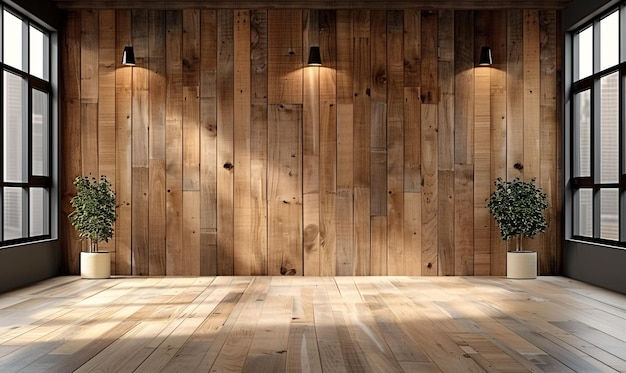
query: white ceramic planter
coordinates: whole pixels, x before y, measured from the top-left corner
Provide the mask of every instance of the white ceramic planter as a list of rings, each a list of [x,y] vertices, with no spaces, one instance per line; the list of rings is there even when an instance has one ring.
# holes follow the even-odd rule
[[[91,279],[100,279],[109,278],[111,273],[111,261],[109,252],[80,252],[80,270],[82,278]]]
[[[507,254],[507,278],[516,279],[535,279],[537,276],[537,253],[533,251],[509,251]]]

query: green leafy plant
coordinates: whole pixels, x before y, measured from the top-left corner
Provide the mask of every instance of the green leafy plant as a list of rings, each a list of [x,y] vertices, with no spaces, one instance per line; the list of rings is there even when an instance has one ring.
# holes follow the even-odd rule
[[[497,222],[503,240],[508,241],[513,237],[517,237],[517,251],[521,251],[521,240],[522,236],[532,238],[536,235],[545,231],[547,227],[547,223],[543,212],[547,209],[547,198],[545,193],[535,185],[535,178],[530,182],[525,182],[516,177],[513,181],[505,181],[499,178],[494,183],[496,188],[489,198],[487,207]]]
[[[103,241],[107,242],[113,235],[113,224],[116,220],[116,196],[112,189],[111,183],[102,175],[98,181],[95,177],[79,176],[74,180],[74,184],[77,188],[77,194],[71,199],[70,203],[74,209],[69,215],[70,221],[77,231],[81,239],[89,239],[90,243],[89,248],[89,252],[98,252],[98,243]]]

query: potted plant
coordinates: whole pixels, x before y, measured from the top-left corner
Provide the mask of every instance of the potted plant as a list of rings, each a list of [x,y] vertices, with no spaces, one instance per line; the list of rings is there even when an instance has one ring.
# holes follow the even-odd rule
[[[516,250],[507,252],[507,278],[537,278],[537,253],[533,251],[527,251],[522,249],[522,237],[532,238],[536,235],[545,231],[547,227],[547,223],[544,214],[547,207],[547,198],[545,193],[535,185],[534,177],[530,182],[525,182],[517,178],[511,181],[505,181],[499,178],[494,182],[495,190],[491,195],[487,205],[498,225],[502,239],[508,242],[511,238],[516,237]]]
[[[110,182],[102,175],[98,181],[95,177],[79,176],[73,181],[78,193],[71,199],[70,203],[74,209],[69,215],[70,221],[79,234],[80,238],[89,240],[88,250],[81,252],[80,265],[82,278],[110,278],[110,252],[98,252],[98,243],[107,242],[113,235],[113,224],[116,220],[116,198]]]

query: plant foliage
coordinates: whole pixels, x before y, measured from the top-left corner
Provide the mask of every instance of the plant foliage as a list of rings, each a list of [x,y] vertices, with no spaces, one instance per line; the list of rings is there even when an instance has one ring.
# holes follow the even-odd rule
[[[98,181],[95,177],[79,176],[74,180],[74,184],[77,188],[77,194],[71,199],[70,203],[74,209],[69,215],[71,223],[77,231],[81,239],[90,239],[89,251],[96,252],[98,243],[103,241],[107,242],[113,235],[113,224],[116,220],[116,215],[115,211],[116,203],[116,197],[112,189],[111,183],[102,175]]]
[[[490,196],[487,207],[496,220],[503,240],[508,242],[512,237],[522,235],[531,238],[540,233],[544,232],[548,226],[544,215],[544,212],[547,207],[547,198],[545,193],[535,185],[535,178],[530,182],[525,182],[516,177],[513,181],[503,181],[500,177],[494,182],[495,190]],[[518,246],[518,250],[522,249]]]

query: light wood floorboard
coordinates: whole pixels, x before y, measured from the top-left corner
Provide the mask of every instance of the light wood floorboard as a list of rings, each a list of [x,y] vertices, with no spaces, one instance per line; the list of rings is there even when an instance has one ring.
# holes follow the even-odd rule
[[[83,280],[77,277],[58,277],[15,291],[0,295],[0,372],[359,372],[626,372],[626,296],[562,277],[541,277],[536,280],[510,280],[498,277],[142,277]]]

